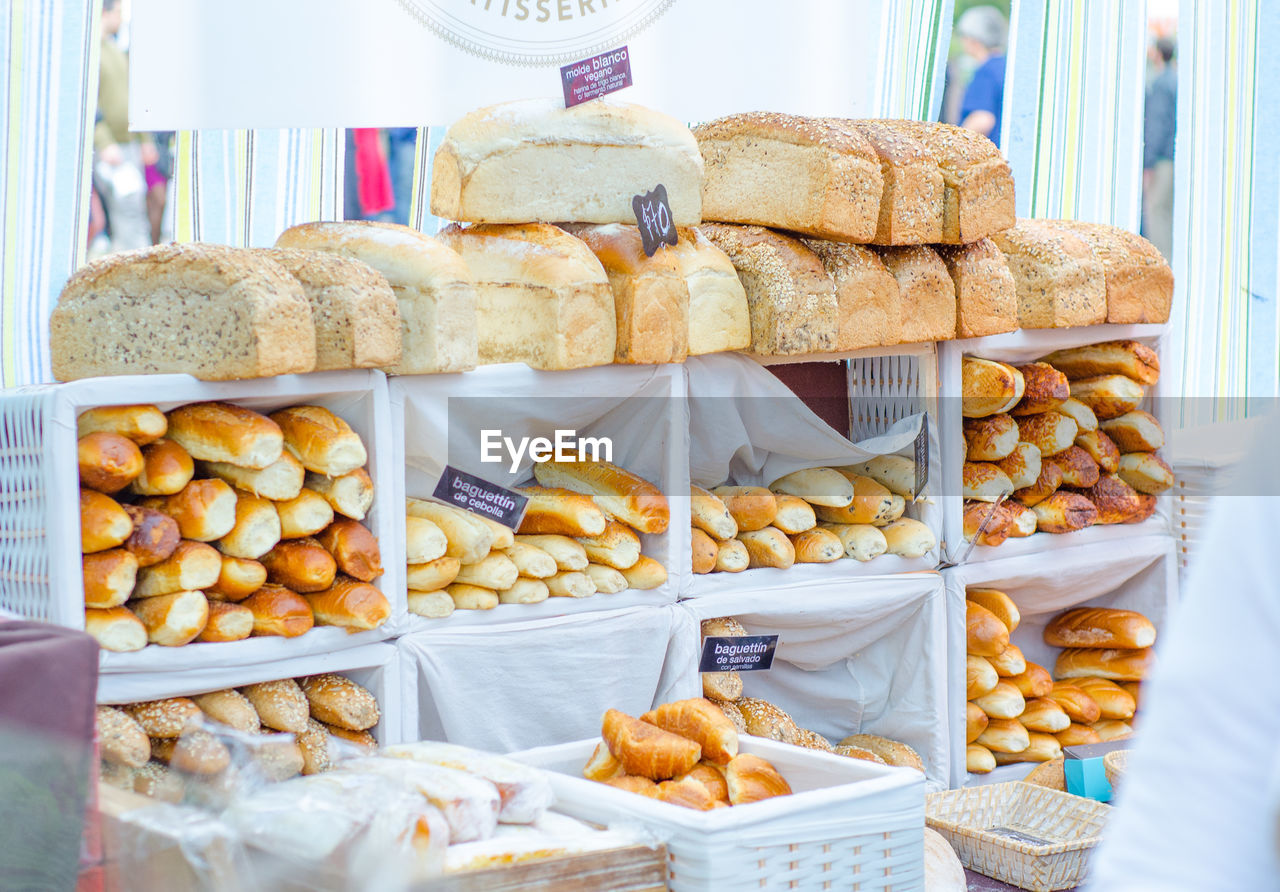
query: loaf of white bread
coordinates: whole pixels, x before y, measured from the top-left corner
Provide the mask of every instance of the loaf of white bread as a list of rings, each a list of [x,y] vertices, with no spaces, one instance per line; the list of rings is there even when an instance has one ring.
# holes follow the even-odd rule
[[[731,260],[696,227],[680,227],[677,232],[677,245],[662,250],[673,256],[686,280],[689,298],[688,353],[692,355],[746,349],[751,344],[751,325],[746,293]]]
[[[498,223],[550,222],[617,223],[635,222],[632,198],[664,184],[675,225],[695,225],[702,220],[703,159],[688,128],[675,118],[641,106],[604,99],[566,108],[560,100],[531,99],[490,106],[469,113],[450,126],[433,160],[430,208],[434,215],[454,221]]]

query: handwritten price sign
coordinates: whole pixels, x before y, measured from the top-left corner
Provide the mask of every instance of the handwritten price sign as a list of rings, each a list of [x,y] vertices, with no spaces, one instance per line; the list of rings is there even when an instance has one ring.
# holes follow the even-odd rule
[[[677,234],[668,202],[668,196],[664,185],[659,184],[650,192],[633,197],[633,208],[642,238],[643,248],[646,256],[653,256],[661,244],[667,244],[673,246],[677,244]]]

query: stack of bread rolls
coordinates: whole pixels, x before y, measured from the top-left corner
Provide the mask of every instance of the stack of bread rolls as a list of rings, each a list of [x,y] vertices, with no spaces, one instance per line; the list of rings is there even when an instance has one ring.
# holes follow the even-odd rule
[[[738,730],[720,710],[706,699],[698,698],[663,704],[637,719],[612,708],[603,715],[602,739],[582,771],[586,778],[650,798],[703,812],[722,807],[739,806],[791,793],[790,785],[768,761],[751,754],[739,752]]]
[[[670,516],[667,500],[657,487],[614,463],[599,461],[544,461],[533,466],[537,485],[519,488],[530,499],[518,533],[478,514],[439,502],[409,498],[406,509],[409,612],[429,618],[444,618],[458,609],[488,610],[503,604],[535,604],[556,596],[581,598],[633,589],[649,590],[663,585],[668,575],[660,561],[642,553],[641,535],[658,535],[666,532]]]
[[[1135,341],[1116,341],[1056,352],[1040,361],[1016,366],[974,357],[964,357],[962,391],[966,456],[963,472],[965,537],[985,545],[1000,545],[1009,537],[1028,536],[1036,532],[1066,533],[1096,524],[1139,523],[1155,512],[1157,495],[1173,485],[1172,471],[1156,452],[1165,442],[1158,420],[1138,407],[1159,374],[1159,362],[1153,350]]]
[[[283,679],[184,697],[98,707],[96,718],[103,780],[113,785],[167,801],[182,802],[188,781],[210,781],[236,769],[224,730],[250,734],[292,735],[292,740],[277,739],[251,747],[258,769],[268,780],[279,780],[326,771],[337,762],[339,741],[372,750],[378,745],[370,731],[380,719],[379,703],[368,690],[343,675],[328,673],[295,679]]]
[[[265,415],[227,402],[191,403],[164,414],[150,404],[89,409],[78,418],[82,563],[86,630],[108,651],[137,651],[150,643],[167,646],[240,640],[255,635],[299,636],[319,624],[359,631],[378,627],[390,617],[390,603],[372,583],[382,572],[379,544],[362,522],[373,501],[373,482],[365,468],[367,453],[359,435],[341,418],[320,406],[296,406]]]
[[[785,475],[766,487],[726,485],[707,490],[695,485],[691,489],[691,522],[692,568],[694,573],[733,572],[762,567],[785,569],[799,563],[830,563],[846,557],[865,562],[887,553],[909,558],[922,557],[937,545],[936,537],[923,522],[903,516],[915,479],[914,462],[901,456],[888,455],[850,467],[805,469]]]
[[[1061,757],[1061,747],[1123,738],[1133,732],[1131,721],[1136,711],[1137,681],[1146,670],[1150,654],[1116,649],[1116,642],[1154,641],[1154,627],[1137,613],[1081,607],[1056,617],[1044,631],[1048,644],[1061,640],[1109,642],[1082,656],[1067,657],[1064,651],[1052,676],[1045,668],[1026,660],[1009,638],[1021,620],[1017,606],[1006,593],[993,589],[970,588],[966,594],[967,654],[966,759],[969,772],[987,773],[998,765],[1026,762],[1047,762]],[[1120,686],[1135,683],[1131,691]]]

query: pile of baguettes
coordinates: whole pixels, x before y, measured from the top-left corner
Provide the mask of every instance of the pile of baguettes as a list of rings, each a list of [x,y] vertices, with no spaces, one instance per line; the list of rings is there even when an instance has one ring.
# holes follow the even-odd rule
[[[772,482],[769,487],[724,485],[710,491],[694,485],[691,489],[691,533],[693,573],[733,572],[762,567],[786,569],[798,563],[829,563],[845,557],[864,562],[886,553],[912,558],[924,556],[937,545],[936,537],[924,522],[903,516],[915,479],[915,464],[904,456],[888,455],[846,468],[818,468],[795,471]]]
[[[1027,536],[1039,531],[1064,534],[1096,524],[1140,523],[1156,509],[1156,496],[1173,485],[1173,471],[1157,452],[1164,444],[1163,430],[1154,415],[1138,408],[1159,376],[1159,358],[1148,346],[1127,339],[1056,351],[1038,362],[1017,366],[971,357],[963,359],[962,406],[966,452],[963,480],[965,538],[996,546],[1009,537]]]
[[[1022,618],[1016,605],[1006,593],[994,589],[972,588],[967,590],[967,770],[984,774],[999,765],[1021,762],[1047,762],[1062,757],[1062,747],[1122,739],[1132,735],[1140,685],[1152,666],[1156,629],[1146,617],[1133,611],[1088,607],[1074,608],[1056,616],[1043,630],[1044,643],[1061,648],[1052,677],[1045,667],[1026,661],[1020,649],[1009,640]]]
[[[657,588],[668,579],[662,562],[642,553],[641,534],[659,535],[667,531],[670,515],[667,499],[656,486],[622,467],[605,461],[558,462],[553,460],[534,464],[535,485],[517,488],[529,501],[517,535],[508,527],[475,513],[442,503],[408,498],[406,523],[408,602],[410,612],[428,618],[448,617],[455,609],[488,610],[503,604],[536,604],[554,596],[575,598]]]
[[[246,734],[278,735],[253,750],[255,760],[266,779],[277,780],[327,771],[339,760],[333,738],[373,750],[378,744],[369,731],[380,719],[380,710],[374,694],[345,676],[329,673],[296,679],[287,678],[185,697],[97,707],[96,720],[101,759],[101,779],[109,784],[167,801],[183,801],[187,779],[211,780],[232,766],[232,754],[216,730],[221,726]],[[279,734],[293,735],[291,742]]]
[[[702,672],[701,677],[703,696],[726,716],[738,732],[794,745],[878,763],[925,770],[924,763],[916,751],[903,742],[869,734],[853,734],[834,745],[825,737],[809,729],[799,727],[791,715],[767,700],[744,696],[744,684],[738,671]],[[704,619],[701,624],[701,635],[703,642],[708,637],[740,637],[748,634],[744,626],[734,617]]]
[[[948,125],[896,120],[850,120],[763,113],[736,114],[694,128],[644,107],[597,100],[567,109],[550,100],[527,100],[478,109],[450,126],[432,164],[431,210],[455,223],[434,237],[392,224],[320,222],[291,227],[272,249],[239,250],[211,245],[171,245],[107,257],[89,265],[69,280],[50,321],[53,370],[59,381],[105,374],[184,372],[214,380],[355,367],[379,367],[398,374],[459,372],[487,363],[523,362],[537,369],[570,369],[608,364],[681,362],[689,355],[739,349],[763,356],[796,355],[984,335],[1031,327],[1166,321],[1173,278],[1157,251],[1140,237],[1112,227],[1061,221],[1015,220],[1013,177],[995,145],[979,134]],[[678,242],[646,257],[631,201],[661,183],[666,189]]]
[[[346,421],[321,406],[296,406],[265,415],[227,402],[185,404],[165,414],[150,404],[89,409],[78,417],[81,539],[86,631],[107,651],[137,651],[149,643],[167,646],[240,640],[255,635],[300,636],[318,624],[358,631],[377,628],[391,616],[390,603],[372,583],[382,572],[378,540],[362,522],[375,497],[364,444]]]

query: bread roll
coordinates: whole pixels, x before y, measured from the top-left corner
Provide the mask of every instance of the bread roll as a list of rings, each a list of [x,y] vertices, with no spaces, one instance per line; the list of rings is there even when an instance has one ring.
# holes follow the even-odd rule
[[[167,429],[167,420],[155,405],[126,405],[122,406],[107,406],[89,409],[79,414],[77,418],[77,438],[83,438],[95,432],[107,432],[126,437],[140,447],[151,443],[164,436]]]
[[[306,472],[301,463],[289,451],[282,453],[279,459],[263,469],[251,469],[224,462],[202,462],[202,472],[222,480],[240,490],[265,498],[280,501],[288,501],[298,498],[302,491]]]
[[[1066,450],[1044,460],[1058,465],[1062,472],[1064,486],[1086,489],[1097,483],[1100,473],[1100,467],[1087,452],[1079,446],[1071,445]]]
[[[418,564],[410,564],[407,568],[407,580],[408,588],[422,592],[429,592],[442,589],[455,580],[462,566],[457,558],[445,556],[432,561]]]
[[[798,563],[825,563],[838,560],[844,556],[845,549],[842,540],[834,533],[828,530],[819,528],[809,530],[791,538]]]
[[[1156,639],[1156,628],[1146,617],[1135,611],[1093,607],[1077,607],[1056,615],[1046,627],[1043,634],[1045,643],[1055,647],[1130,648],[1143,648],[1152,646]]]
[[[392,608],[386,597],[374,586],[348,577],[338,576],[330,588],[303,596],[313,612],[315,624],[341,627],[351,631],[367,631],[379,627],[391,616]]]
[[[994,502],[1013,493],[1013,485],[1008,476],[994,463],[966,461],[963,466],[962,484],[964,499]]]
[[[506,550],[515,543],[515,531],[510,527],[481,514],[475,514],[476,518],[480,520],[493,534],[494,538],[491,546],[491,550]]]
[[[1096,702],[1079,687],[1064,681],[1055,681],[1052,689],[1047,697],[1061,707],[1073,722],[1088,724],[1098,720],[1100,716],[1100,708]]]
[[[1044,220],[1018,219],[1013,227],[991,237],[1005,256],[1014,279],[1018,301],[1020,328],[1056,328],[1098,324],[1105,321],[1107,310],[1104,272],[1086,242]]]
[[[907,558],[922,558],[937,546],[937,540],[932,530],[923,522],[910,518],[901,518],[880,528],[888,547],[888,553]]]
[[[501,552],[515,564],[520,576],[533,579],[541,579],[554,575],[558,568],[555,559],[545,551],[532,545],[522,542],[513,542],[513,544]]]
[[[454,614],[456,607],[453,599],[447,590],[417,591],[410,589],[408,593],[408,609],[410,613],[429,618],[442,618]]]
[[[974,501],[964,503],[963,526],[963,536],[966,541],[976,541],[979,545],[997,546],[1003,543],[1008,536],[1013,515],[1002,504],[998,505],[991,503]]]
[[[734,670],[724,672],[711,672],[701,673],[703,696],[712,700],[735,701],[741,697],[743,692],[743,684],[740,674]]]
[[[966,462],[997,461],[1004,459],[1014,452],[1019,443],[1019,433],[1017,425],[1009,414],[1001,414],[977,419],[965,419],[963,426],[966,443]]]
[[[97,738],[102,759],[110,764],[140,767],[150,759],[150,742],[146,733],[134,718],[120,709],[98,705],[95,719]]]
[[[325,498],[313,490],[302,488],[295,498],[283,501],[276,502],[276,510],[281,523],[281,539],[303,538],[317,534],[328,526],[334,519],[333,509]]]
[[[620,570],[627,569],[639,561],[641,544],[638,535],[629,527],[615,520],[610,520],[601,535],[578,537],[578,541],[583,545],[590,560]]]
[[[450,540],[438,524],[431,520],[409,514],[406,518],[406,556],[409,564],[429,563],[447,554],[450,547]],[[467,552],[463,556],[471,558],[472,563],[481,558],[481,545],[488,537],[481,535],[480,527],[460,519],[455,521],[455,516],[439,512]],[[455,551],[463,549],[455,546]],[[466,521],[475,519],[466,517]]]
[[[519,578],[508,588],[497,592],[500,604],[531,604],[546,601],[550,596],[549,588],[543,580]],[[605,591],[599,585],[603,582],[612,590],[604,593],[614,593],[626,588],[625,580],[618,571],[598,565],[589,565],[587,573],[597,585],[597,591]],[[597,579],[597,571],[607,570],[618,575],[616,580]]]
[[[1067,729],[1057,733],[1055,737],[1062,747],[1094,744],[1102,742],[1099,734],[1090,727],[1086,725],[1073,722]]]
[[[1036,514],[1038,530],[1051,533],[1061,533],[1072,532],[1093,525],[1098,518],[1098,511],[1088,499],[1078,494],[1059,491],[1032,506]]]
[[[1116,445],[1102,430],[1083,432],[1077,435],[1075,445],[1083,449],[1100,467],[1102,471],[1108,474],[1114,474],[1118,470],[1120,454]]]
[[[143,649],[147,643],[147,632],[145,627],[127,607],[119,606],[106,609],[87,608],[85,612],[85,632],[95,638],[102,649],[117,652],[129,652]]]
[[[171,439],[160,439],[142,447],[143,469],[128,486],[131,492],[141,495],[172,495],[182,490],[191,480],[194,475],[194,461],[184,448]]]
[[[147,630],[148,642],[165,646],[182,646],[194,640],[204,628],[208,620],[209,606],[205,595],[199,591],[181,591],[132,602],[132,610]]]
[[[914,460],[901,455],[890,454],[877,456],[867,461],[840,470],[870,477],[893,493],[914,501],[920,494],[915,493],[916,475],[916,468]]]
[[[902,496],[896,493],[891,493],[891,504],[887,512],[881,515],[872,521],[873,525],[878,526],[885,526],[901,518],[905,512],[906,504],[906,499]]]
[[[1101,720],[1090,727],[1098,735],[1100,742],[1108,742],[1112,740],[1130,739],[1134,732],[1133,726],[1127,722],[1118,720]]]
[[[1000,655],[987,658],[1001,678],[1012,678],[1026,671],[1026,664],[1025,659],[1021,651],[1016,645],[1010,644]]]
[[[139,599],[146,599],[186,590],[201,590],[216,583],[219,578],[222,567],[221,557],[215,549],[203,543],[183,540],[166,560],[138,571],[133,597]]]
[[[1122,453],[1141,452],[1153,452],[1163,447],[1165,441],[1163,431],[1159,423],[1150,413],[1136,409],[1120,416],[1100,422],[1101,430],[1105,432],[1117,446]]]
[[[300,685],[292,678],[278,680],[248,685],[240,688],[240,692],[248,699],[258,714],[262,725],[277,731],[293,733],[305,732],[310,712],[310,704]]]
[[[641,555],[640,559],[633,567],[620,571],[631,589],[644,590],[656,589],[667,581],[667,572],[664,566],[658,561],[646,555]]]
[[[573,462],[545,461],[534,465],[535,478],[545,486],[560,487],[589,496],[611,518],[617,519],[641,533],[659,534],[665,531],[669,523],[670,513],[667,499],[657,487],[635,474],[609,462],[597,461],[579,461]],[[598,531],[587,531],[578,535],[598,535]]]
[[[324,725],[326,731],[330,736],[370,751],[377,749],[379,743],[370,732],[366,731],[354,732],[334,726]]]
[[[1034,510],[1016,502],[1007,502],[1000,506],[1012,515],[1012,520],[1008,529],[1008,537],[1027,537],[1037,532],[1038,520]]]
[[[622,764],[627,774],[647,777],[653,780],[661,780],[685,774],[700,760],[701,748],[697,742],[667,731],[611,708],[603,715],[602,736],[611,752]]]
[[[164,512],[176,520],[183,538],[206,542],[212,542],[226,536],[236,525],[236,492],[225,482],[215,479],[197,479],[190,482],[179,492],[170,496],[148,497],[138,504]]]
[[[362,468],[337,477],[327,477],[323,475],[308,473],[304,482],[306,487],[316,492],[328,501],[334,512],[358,521],[363,520],[372,505],[374,494],[373,481],[367,472]]]
[[[889,523],[889,516],[894,509],[893,493],[878,481],[868,476],[860,475],[846,469],[841,469],[840,473],[847,478],[852,487],[853,495],[852,501],[841,507],[818,505],[814,510],[819,520],[829,523],[848,524],[876,524],[880,522]]]
[[[286,637],[298,637],[313,628],[315,622],[311,607],[299,594],[283,586],[267,584],[240,603],[251,610],[254,616],[253,634],[257,636],[276,635]]]
[[[251,702],[239,691],[232,689],[227,689],[198,695],[192,695],[191,699],[207,717],[242,732],[253,732],[259,729],[260,719]]]
[[[997,765],[1027,762],[1047,762],[1062,756],[1062,746],[1056,737],[1049,734],[1031,731],[1029,735],[1029,746],[1024,750],[1015,754],[995,753],[994,757]]]
[[[1007,412],[1020,402],[1025,390],[1025,381],[1017,368],[1004,363],[967,356],[962,359],[962,415],[966,418],[978,418]]]
[[[364,526],[356,521],[344,518],[333,523],[315,538],[333,557],[339,571],[362,582],[371,582],[383,572],[380,549],[376,537]]]
[[[863,562],[868,561],[888,551],[888,543],[880,529],[870,525],[834,524],[823,523],[821,527],[834,533],[842,542],[845,556]]]
[[[129,599],[135,584],[139,564],[133,554],[124,549],[111,549],[91,554],[82,557],[82,569],[84,584],[84,604],[86,608],[107,609],[121,606]]]
[[[519,571],[514,561],[502,553],[491,553],[477,563],[461,565],[454,581],[461,583],[497,590],[504,590],[510,588],[519,576]]]
[[[1146,392],[1141,384],[1123,375],[1100,375],[1100,376],[1071,380],[1071,396],[1089,407],[1101,422],[1116,418],[1137,409]]]
[[[80,489],[81,537],[82,553],[89,554],[115,548],[125,543],[133,532],[133,521],[119,504],[109,496],[92,490]]]
[[[997,657],[1009,646],[1009,630],[996,615],[986,608],[971,601],[966,601],[966,629],[967,649],[970,654],[985,657]]]
[[[208,606],[208,617],[205,625],[195,640],[203,642],[221,642],[242,640],[252,636],[254,624],[254,615],[250,609],[239,604],[221,601],[209,601]]]
[[[1038,664],[1028,662],[1026,670],[1020,674],[1007,679],[1017,687],[1026,699],[1046,697],[1052,688],[1053,681],[1048,671]]]
[[[115,493],[129,485],[143,470],[144,462],[138,446],[131,440],[119,434],[99,430],[81,437],[77,444],[80,485],[105,493]]]
[[[953,246],[935,245],[935,249],[946,265],[955,287],[957,306],[957,338],[979,337],[1016,330],[1018,326],[1016,286],[1003,255],[990,239],[984,238],[970,244]]]
[[[244,600],[263,586],[267,578],[266,568],[256,561],[221,555],[219,576],[214,583],[203,588],[208,599],[236,602]]]
[[[736,702],[724,700],[712,699],[712,702],[729,718],[731,722],[741,735],[747,733],[745,719],[741,710]],[[728,675],[737,673],[707,673],[706,675]]]
[[[1150,648],[1134,649],[1071,648],[1061,651],[1055,664],[1054,676],[1064,680],[1082,676],[1095,676],[1116,681],[1142,681],[1155,665],[1154,653]]]
[[[1031,443],[1039,449],[1043,457],[1050,457],[1066,450],[1073,444],[1078,431],[1075,421],[1071,418],[1056,412],[1048,412],[1040,414],[1018,417],[1017,422],[1021,440]]]
[[[966,657],[966,699],[971,700],[986,695],[995,689],[1000,680],[998,675],[991,663],[983,657],[970,653]]]
[[[120,708],[137,722],[150,739],[178,738],[193,724],[199,721],[201,714],[200,709],[193,700],[185,697],[171,698],[127,704]]]
[[[589,562],[585,547],[575,539],[566,536],[552,535],[523,535],[516,536],[516,541],[540,549],[552,557],[559,571],[584,571]],[[640,563],[648,559],[642,556]]]
[[[902,327],[901,337],[904,343],[912,343],[953,339],[957,330],[957,306],[955,288],[945,264],[933,249],[924,245],[878,248],[877,252],[898,283]]]
[[[965,594],[966,600],[977,604],[992,612],[1011,633],[1016,630],[1020,622],[1020,612],[1015,602],[1004,592],[994,589],[978,587],[968,587]]]
[[[368,690],[345,676],[333,673],[325,673],[299,679],[298,683],[309,705],[311,716],[325,724],[353,731],[367,730],[375,726],[381,717],[376,699]]]
[[[578,537],[599,535],[604,532],[607,521],[606,515],[590,497],[564,488],[535,486],[519,488],[519,492],[530,498],[519,530],[522,534],[545,535],[564,535]]]
[[[740,621],[733,617],[715,617],[703,620],[700,624],[700,634],[703,639],[714,636],[721,637],[739,637],[747,635],[747,631]]]
[[[993,690],[979,697],[973,698],[971,702],[977,705],[991,718],[1013,719],[1021,715],[1025,706],[1025,701],[1017,687],[1006,681],[999,681]]]
[[[902,742],[871,734],[856,734],[847,737],[840,741],[840,746],[853,746],[865,749],[880,757],[886,764],[901,767],[909,767],[924,772],[924,765],[918,754],[909,746]]]
[[[1071,723],[1071,719],[1062,707],[1055,701],[1046,697],[1040,697],[1027,700],[1022,714],[1018,717],[1020,722],[1030,731],[1050,734],[1065,730]]]
[[[696,485],[691,487],[691,524],[719,541],[733,538],[738,531],[737,523],[720,497]]]
[[[1038,504],[1057,492],[1062,483],[1063,474],[1060,466],[1050,461],[1041,460],[1040,474],[1030,486],[1016,490],[1012,493],[1012,498],[1024,506],[1033,508]]]
[[[1105,720],[1126,720],[1132,718],[1136,710],[1136,703],[1132,696],[1113,682],[1106,679],[1089,677],[1077,679],[1074,684],[1096,701],[1100,709],[1101,718]]]
[[[322,773],[333,767],[336,755],[331,744],[331,739],[324,725],[314,719],[309,719],[305,731],[296,735],[296,741],[303,758],[302,775],[309,775]]]
[[[775,493],[777,512],[772,525],[791,536],[806,532],[817,526],[817,518],[811,504],[798,496]]]
[[[368,459],[364,443],[346,421],[324,407],[312,405],[292,407],[272,413],[270,418],[280,426],[286,449],[309,471],[332,477],[337,477],[363,467]]]
[[[738,700],[738,706],[742,713],[747,731],[751,735],[780,741],[786,743],[794,743],[799,730],[791,716],[771,703],[761,699],[747,697]]]
[[[746,545],[736,538],[717,543],[717,550],[714,568],[716,572],[728,572],[735,573],[748,569],[750,565],[750,557]]]
[[[714,704],[702,697],[666,703],[642,715],[641,720],[673,733],[697,742],[702,748],[702,758],[716,765],[727,765],[732,758],[738,754],[738,734],[731,722]]]
[[[155,800],[172,804],[181,804],[186,796],[186,783],[182,776],[165,765],[154,760],[133,771],[133,791],[139,794]]]
[[[168,413],[168,438],[178,443],[195,459],[227,463],[253,469],[263,469],[279,460],[283,450],[283,436],[277,424],[258,412],[225,402],[190,403]]]
[[[980,744],[969,742],[966,747],[966,770],[972,773],[985,774],[995,769],[996,763],[994,756],[990,750]]]
[[[831,468],[812,468],[793,472],[773,481],[769,488],[776,495],[780,493],[801,498],[813,505],[838,508],[849,505],[854,497],[853,483],[843,474]]]
[[[691,528],[691,538],[692,572],[701,575],[715,571],[719,550],[719,544],[702,530],[697,528]]]
[[[695,355],[748,348],[751,338],[749,312],[745,291],[729,258],[694,226],[677,228],[677,244],[663,249],[674,258],[685,280],[689,295],[689,323],[688,346],[689,355]]]
[[[1010,411],[1013,416],[1026,416],[1048,412],[1056,411],[1069,399],[1070,391],[1067,376],[1043,361],[1016,366],[1018,370],[1023,376],[1025,384],[1024,395],[1018,404]]]
[[[1159,378],[1160,368],[1159,358],[1154,350],[1139,342],[1131,340],[1116,340],[1056,351],[1043,359],[1066,374],[1071,380],[1106,375],[1123,375],[1141,384],[1149,386],[1156,384]]]
[[[257,559],[271,550],[281,540],[281,528],[278,515],[273,502],[247,493],[240,493],[235,504],[235,526],[215,544],[223,554],[238,558]]]
[[[1056,222],[1058,226],[1080,237],[1088,243],[1103,269],[1106,285],[1107,323],[1118,324],[1164,323],[1169,320],[1174,288],[1173,276],[1168,263],[1153,244],[1140,236],[1115,226],[1065,220]]]
[[[578,571],[562,571],[544,580],[551,596],[582,598],[596,594],[596,588],[590,577],[584,572]]]
[[[1173,486],[1175,478],[1172,469],[1160,456],[1154,453],[1135,452],[1122,455],[1119,460],[1117,472],[1118,476],[1140,493],[1158,495]]]
[[[790,568],[796,561],[795,548],[785,534],[773,527],[767,527],[760,530],[740,532],[737,537],[746,547],[749,557],[749,567],[754,568],[763,567]]]
[[[1026,728],[1016,719],[991,718],[987,727],[977,739],[976,743],[995,753],[1017,753],[1025,751],[1029,747],[1031,742]]]
[[[123,547],[136,558],[138,567],[150,566],[169,558],[182,540],[178,524],[169,516],[156,510],[133,505],[125,505],[124,509],[133,522],[133,530]]]
[[[1099,426],[1098,418],[1088,406],[1076,399],[1067,398],[1054,410],[1072,418],[1076,423],[1080,434],[1097,430]]]
[[[972,743],[985,729],[989,720],[982,708],[974,703],[970,702],[966,704],[966,743]]]
[[[337,570],[336,561],[315,539],[294,540],[284,540],[261,556],[260,561],[268,571],[268,578],[271,583],[284,586],[300,594],[325,590],[333,584]]]
[[[365,263],[380,273],[391,287],[399,306],[401,351],[399,361],[386,370],[395,374],[416,374],[465,371],[476,366],[476,299],[472,275],[456,252],[438,240],[406,226],[387,223],[347,221],[343,222],[313,222],[290,227],[277,238],[276,247],[332,252]]]
[[[1109,474],[1103,474],[1095,485],[1082,491],[1083,495],[1091,501],[1098,510],[1098,518],[1096,522],[1101,524],[1131,523],[1143,513],[1143,506],[1136,491],[1120,478]]]

